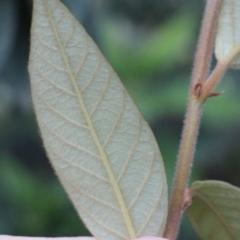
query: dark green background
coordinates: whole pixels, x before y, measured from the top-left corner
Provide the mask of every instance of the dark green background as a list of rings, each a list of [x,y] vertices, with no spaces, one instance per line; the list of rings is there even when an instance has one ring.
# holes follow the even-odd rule
[[[189,81],[197,36],[203,11],[204,1],[191,0],[64,0],[66,4],[80,20],[97,43],[122,80],[124,84],[134,99],[140,110],[151,126],[161,149],[170,186],[173,175],[184,115]],[[0,234],[35,236],[76,236],[88,234],[82,225],[77,215],[58,182],[47,160],[38,131],[32,107],[27,67],[29,44],[29,35],[32,5],[30,0],[0,0]],[[240,147],[240,86],[239,71],[228,71],[218,89],[226,92],[220,96],[209,100],[205,107],[191,180],[214,179],[228,181],[236,186],[240,186],[240,161],[239,157]],[[188,240],[197,239],[187,221],[183,221],[179,239]],[[215,59],[211,66],[215,65]]]

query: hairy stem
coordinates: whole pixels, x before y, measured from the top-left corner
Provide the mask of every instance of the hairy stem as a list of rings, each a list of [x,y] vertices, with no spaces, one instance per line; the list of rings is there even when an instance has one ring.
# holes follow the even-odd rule
[[[194,151],[199,127],[202,108],[202,104],[195,99],[192,99],[188,106],[188,113],[185,120],[185,127],[182,135],[182,139],[179,152],[178,159],[174,182],[169,211],[168,215],[167,226],[165,232],[164,237],[171,240],[175,240],[177,236],[181,218],[182,212],[184,205],[184,195],[187,185],[190,174],[193,156],[194,156]]]
[[[212,54],[212,50],[214,43],[215,39],[217,22],[219,11],[221,6],[222,0],[208,0],[207,3],[205,10],[204,17],[202,21],[202,25],[201,30],[198,41],[198,44],[195,56],[193,72],[192,73],[192,79],[191,83],[193,87],[196,83],[202,83],[206,80],[208,73]]]
[[[177,238],[184,202],[184,197],[191,171],[192,162],[194,154],[197,136],[200,123],[202,107],[202,103],[196,99],[199,97],[196,90],[198,85],[201,86],[206,80],[209,69],[216,30],[216,23],[222,0],[208,0],[205,11],[198,45],[195,57],[192,78],[190,87],[187,111],[185,119],[185,122],[180,145],[176,170],[173,185],[173,187],[168,216],[164,237],[170,240],[174,240]]]

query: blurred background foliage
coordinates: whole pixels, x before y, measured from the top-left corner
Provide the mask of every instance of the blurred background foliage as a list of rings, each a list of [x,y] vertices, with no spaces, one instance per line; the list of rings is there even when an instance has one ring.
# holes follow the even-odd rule
[[[83,24],[118,74],[152,128],[160,146],[166,169],[169,187],[171,185],[186,105],[188,87],[195,47],[205,1],[191,0],[62,0]],[[49,164],[41,142],[31,103],[29,82],[27,68],[32,0],[0,0],[0,234],[24,235],[29,236],[66,236],[87,235],[88,233],[81,223],[69,200],[58,182]],[[191,180],[202,179],[214,179],[228,181],[236,186],[240,186],[240,163],[239,159],[240,147],[240,93],[239,71],[228,71],[218,88],[226,92],[220,96],[209,100],[205,107]],[[180,233],[179,239],[198,239],[185,218]],[[215,65],[215,59],[211,66]]]

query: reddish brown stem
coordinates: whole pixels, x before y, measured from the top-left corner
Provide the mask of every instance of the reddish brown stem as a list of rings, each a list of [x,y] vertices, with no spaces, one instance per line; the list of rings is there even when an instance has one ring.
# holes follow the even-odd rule
[[[222,0],[208,0],[207,3],[205,10],[204,17],[202,23],[201,31],[199,36],[198,45],[195,56],[193,72],[192,73],[192,87],[197,83],[201,83],[203,84],[205,80],[206,80],[208,75],[209,67],[211,61],[212,51],[215,39],[217,22],[217,16],[218,16]]]
[[[200,121],[202,108],[202,103],[196,100],[201,93],[201,88],[205,81],[206,80],[209,69],[216,30],[216,23],[222,0],[208,0],[205,11],[199,41],[195,58],[191,84],[189,94],[188,105],[182,137],[180,145],[178,158],[174,181],[167,222],[164,237],[170,240],[176,240],[181,219],[184,202],[184,198],[191,170],[192,163]],[[195,87],[197,83],[199,87]]]

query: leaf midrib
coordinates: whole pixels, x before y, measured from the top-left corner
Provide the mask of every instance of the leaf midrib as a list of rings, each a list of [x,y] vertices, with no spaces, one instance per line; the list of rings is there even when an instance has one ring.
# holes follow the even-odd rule
[[[115,177],[112,170],[105,152],[99,140],[95,129],[93,125],[90,117],[88,113],[81,94],[77,85],[75,77],[71,69],[70,65],[68,61],[68,57],[65,51],[63,46],[55,24],[52,16],[50,8],[48,8],[48,4],[47,4],[46,0],[44,0],[43,2],[47,13],[50,24],[55,36],[62,57],[70,79],[76,93],[78,100],[80,106],[90,131],[91,135],[101,157],[104,166],[106,170],[113,188],[115,194],[122,213],[123,217],[124,220],[129,233],[129,238],[133,239],[137,237],[135,232],[131,218],[128,211],[119,186]]]

